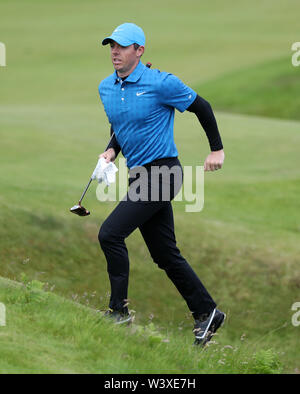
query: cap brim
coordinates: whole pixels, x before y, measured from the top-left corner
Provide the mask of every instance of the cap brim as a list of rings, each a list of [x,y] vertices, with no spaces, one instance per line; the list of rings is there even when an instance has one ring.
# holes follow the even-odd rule
[[[125,47],[135,43],[123,37],[117,36],[119,35],[112,35],[103,39],[102,44],[102,45],[106,45],[110,43],[111,41],[115,41],[116,42],[120,45]]]

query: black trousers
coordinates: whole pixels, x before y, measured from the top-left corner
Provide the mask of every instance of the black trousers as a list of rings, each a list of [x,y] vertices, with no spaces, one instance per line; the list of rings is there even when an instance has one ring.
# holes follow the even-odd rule
[[[140,176],[132,177],[129,171],[129,188],[126,196],[117,206],[103,223],[100,229],[98,238],[107,261],[107,266],[111,287],[111,294],[109,306],[112,310],[127,311],[126,305],[128,296],[129,264],[128,251],[124,241],[135,229],[139,228],[153,260],[160,268],[164,270],[186,302],[188,307],[196,319],[201,313],[208,313],[217,306],[200,280],[188,263],[182,256],[176,244],[173,213],[171,201],[179,191],[174,186],[176,181],[172,175],[167,183],[170,193],[169,201],[164,201],[160,192],[158,201],[141,200],[133,201],[130,194],[136,183]],[[147,183],[149,193],[159,185],[161,191],[162,185],[166,186],[166,181],[160,178],[158,182],[154,185],[149,174],[155,165],[159,169],[165,166],[164,168],[180,168],[180,181],[182,185],[182,169],[178,158],[158,159],[144,166],[149,176]]]

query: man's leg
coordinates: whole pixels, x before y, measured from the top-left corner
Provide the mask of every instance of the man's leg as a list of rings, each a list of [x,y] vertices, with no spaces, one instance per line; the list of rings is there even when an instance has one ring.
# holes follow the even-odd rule
[[[198,277],[188,263],[181,255],[179,250],[176,245],[176,240],[174,230],[174,225],[173,212],[171,202],[165,202],[164,208],[161,209],[139,227],[142,235],[147,245],[154,262],[158,264],[159,268],[163,269],[174,284],[186,302],[193,315],[196,319],[202,314],[210,312],[217,306]]]
[[[122,200],[103,223],[100,229],[98,238],[102,249],[105,255],[107,262],[107,266],[111,287],[111,295],[109,307],[114,310],[123,312],[127,312],[126,302],[128,293],[129,265],[128,251],[124,241],[136,228],[140,226],[148,220],[163,207],[165,203],[161,202],[134,202],[128,199]]]

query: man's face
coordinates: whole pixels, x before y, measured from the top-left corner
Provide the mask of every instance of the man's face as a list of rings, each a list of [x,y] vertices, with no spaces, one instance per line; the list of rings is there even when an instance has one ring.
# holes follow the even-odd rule
[[[113,65],[115,69],[120,77],[129,75],[133,70],[139,61],[140,57],[144,51],[144,47],[141,46],[137,49],[135,49],[133,44],[129,46],[125,47],[120,45],[114,41],[111,41],[110,45],[111,49],[111,57]]]

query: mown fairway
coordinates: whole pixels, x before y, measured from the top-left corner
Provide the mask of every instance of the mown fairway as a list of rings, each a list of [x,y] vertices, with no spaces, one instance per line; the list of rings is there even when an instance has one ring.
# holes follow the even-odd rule
[[[205,174],[205,206],[201,213],[185,213],[185,202],[174,202],[178,246],[228,316],[227,324],[216,339],[222,346],[240,344],[241,338],[249,344],[249,349],[272,349],[277,353],[285,372],[294,372],[300,369],[298,351],[300,328],[292,325],[292,304],[300,300],[299,237],[300,233],[299,172],[300,160],[298,150],[300,138],[299,106],[294,104],[300,99],[294,86],[299,86],[300,68],[291,67],[291,44],[300,40],[297,22],[300,6],[297,1],[228,1],[190,2],[168,1],[147,3],[134,0],[125,5],[120,1],[2,1],[0,7],[0,41],[5,43],[7,51],[7,67],[0,67],[0,200],[1,204],[0,229],[0,276],[18,280],[23,271],[30,278],[49,283],[56,293],[102,309],[106,308],[109,288],[104,257],[99,247],[97,237],[99,226],[117,203],[99,203],[96,198],[96,183],[92,186],[84,202],[93,214],[85,219],[69,214],[69,208],[76,203],[108,139],[109,126],[98,96],[97,87],[100,81],[112,71],[108,50],[100,46],[100,40],[122,22],[131,21],[143,26],[148,42],[143,62],[152,61],[153,67],[172,72],[210,101],[216,113],[225,149],[225,163],[221,172]],[[192,343],[192,321],[183,302],[162,271],[155,267],[139,233],[135,232],[127,241],[131,259],[130,302],[140,324],[146,324],[151,316],[156,325]],[[209,151],[205,135],[195,117],[188,112],[176,115],[175,137],[182,165],[202,165]],[[107,360],[106,372],[114,360]]]

